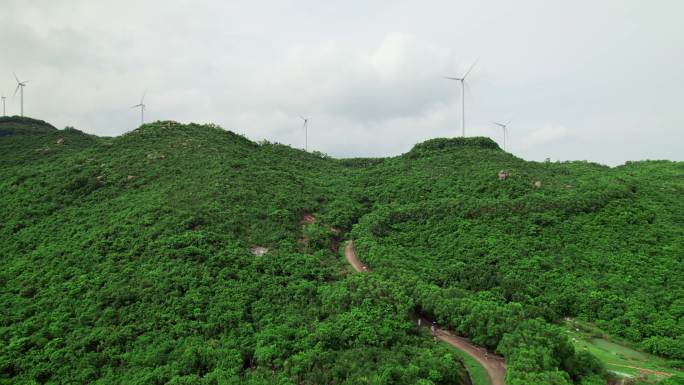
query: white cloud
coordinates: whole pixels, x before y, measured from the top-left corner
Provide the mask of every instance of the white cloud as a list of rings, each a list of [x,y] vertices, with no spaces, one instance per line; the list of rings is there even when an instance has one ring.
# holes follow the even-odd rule
[[[136,128],[139,115],[131,108],[146,88],[149,118],[216,123],[255,138],[302,145],[300,114],[312,116],[311,148],[339,156],[392,155],[406,151],[417,141],[433,137],[459,134],[459,85],[441,78],[464,70],[478,56],[481,60],[471,75],[467,106],[468,135],[488,135],[501,142],[500,134],[489,122],[514,116],[509,149],[517,155],[534,159],[551,152],[554,157],[587,159],[614,164],[632,158],[682,158],[684,116],[680,112],[684,59],[678,16],[684,9],[684,3],[668,0],[653,4],[619,0],[567,2],[539,0],[504,1],[350,2],[333,6],[307,0],[285,2],[184,0],[95,2],[83,0],[47,1],[7,0],[0,15],[0,92],[10,95],[14,88],[12,70],[32,81],[26,89],[27,114],[53,122],[57,126],[72,125],[91,133],[114,135]],[[621,146],[604,146],[625,130],[637,134],[620,136]],[[7,106],[10,113],[18,111],[18,100],[10,98]]]
[[[570,135],[570,131],[566,127],[559,125],[547,125],[533,130],[527,134],[521,142],[520,149],[525,150],[537,147],[541,147],[553,144],[565,139]]]

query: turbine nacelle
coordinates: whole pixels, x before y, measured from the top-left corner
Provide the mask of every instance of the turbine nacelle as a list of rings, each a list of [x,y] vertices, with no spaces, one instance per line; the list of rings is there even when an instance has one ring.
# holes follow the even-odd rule
[[[469,74],[475,66],[479,60],[475,60],[469,68],[462,77],[445,77],[445,79],[459,81],[461,84],[461,119],[462,137],[465,137],[465,91],[466,85],[465,81]]]
[[[299,117],[303,120],[303,126],[305,133],[305,151],[309,152],[308,151],[308,122],[310,119],[310,117],[305,117],[300,115]]]
[[[144,112],[146,108],[146,106],[144,103],[144,99],[146,94],[146,90],[143,94],[139,104],[133,106],[130,108],[140,108],[141,112],[141,125],[145,124],[144,123]]]
[[[445,77],[445,79],[461,81],[462,82],[464,82],[466,78],[467,78],[469,74],[478,62],[479,59],[474,62],[473,63],[462,77]]]
[[[30,80],[22,81],[17,77],[16,73],[13,73],[16,81],[17,82],[17,86],[14,93],[15,97],[16,95],[20,88],[24,88],[29,81]]]
[[[494,120],[492,123],[500,127],[505,128],[510,124],[511,120],[510,120],[505,123],[494,122]]]
[[[19,91],[21,100],[20,103],[21,107],[20,112],[20,114],[23,118],[24,114],[23,95],[23,90],[26,85],[29,81],[28,80],[24,81],[21,81],[16,74],[17,73],[13,73],[16,81],[17,82],[17,86],[14,93],[14,97],[16,97],[16,95]]]
[[[506,142],[508,134],[507,133],[507,128],[511,121],[512,120],[510,120],[505,123],[495,122],[493,120],[492,124],[496,125],[502,128],[503,129],[504,139],[504,150],[506,150]]]

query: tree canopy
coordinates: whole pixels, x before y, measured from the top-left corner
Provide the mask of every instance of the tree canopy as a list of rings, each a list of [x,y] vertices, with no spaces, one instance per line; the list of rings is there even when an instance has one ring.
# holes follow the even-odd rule
[[[394,158],[339,160],[269,142],[256,143],[213,125],[153,122],[116,138],[100,138],[72,129],[59,130],[40,120],[0,117],[0,252],[4,263],[0,275],[0,383],[94,384],[443,384],[466,383],[467,373],[448,349],[423,336],[410,319],[420,313],[506,357],[508,384],[596,384],[606,372],[592,355],[575,351],[557,322],[569,316],[585,319],[654,353],[684,361],[684,199],[684,164],[664,161],[635,162],[614,168],[583,162],[549,163],[527,162],[502,151],[487,138],[434,139]],[[373,275],[352,274],[337,248],[346,237],[355,239],[360,257],[375,270]],[[502,168],[510,174],[505,181],[496,176]]]

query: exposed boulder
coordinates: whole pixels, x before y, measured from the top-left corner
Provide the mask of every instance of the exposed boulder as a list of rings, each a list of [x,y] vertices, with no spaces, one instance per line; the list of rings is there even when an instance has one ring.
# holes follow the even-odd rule
[[[253,256],[262,256],[266,254],[269,250],[270,249],[265,247],[259,246],[253,246],[250,250]]]
[[[500,170],[498,174],[498,177],[500,181],[504,181],[509,177],[509,173],[505,170]]]
[[[150,153],[145,156],[149,159],[153,160],[156,159],[165,159],[165,154],[161,153]]]

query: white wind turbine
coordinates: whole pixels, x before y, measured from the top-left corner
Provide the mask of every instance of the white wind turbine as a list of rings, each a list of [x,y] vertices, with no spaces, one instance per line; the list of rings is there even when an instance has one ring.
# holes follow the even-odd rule
[[[6,102],[6,98],[3,94],[1,97],[0,95],[1,102],[2,100],[3,117],[6,116],[5,107]]]
[[[140,102],[139,104],[132,106],[132,108],[140,108],[141,110],[141,127],[144,123],[144,113],[146,106],[144,103],[144,100],[146,92],[144,92]]]
[[[503,144],[503,148],[505,152],[506,148],[506,139],[507,141],[508,132],[507,128],[511,120],[510,120],[505,123],[493,122],[492,123],[502,128],[503,130],[503,137],[504,139]]]
[[[303,120],[303,126],[305,133],[305,151],[309,152],[308,151],[308,122],[310,118],[311,117],[307,118],[302,116],[299,117]]]
[[[17,86],[15,90],[14,96],[16,96],[16,92],[20,91],[20,103],[21,107],[20,109],[22,118],[24,115],[24,102],[23,104],[24,96],[23,89],[29,81],[20,81],[16,74],[14,72],[14,76],[17,82]]]
[[[461,113],[461,120],[462,136],[465,137],[465,81],[467,77],[471,71],[477,63],[477,59],[470,67],[466,73],[461,77],[445,77],[446,79],[459,81],[461,84],[461,100],[462,104]]]

